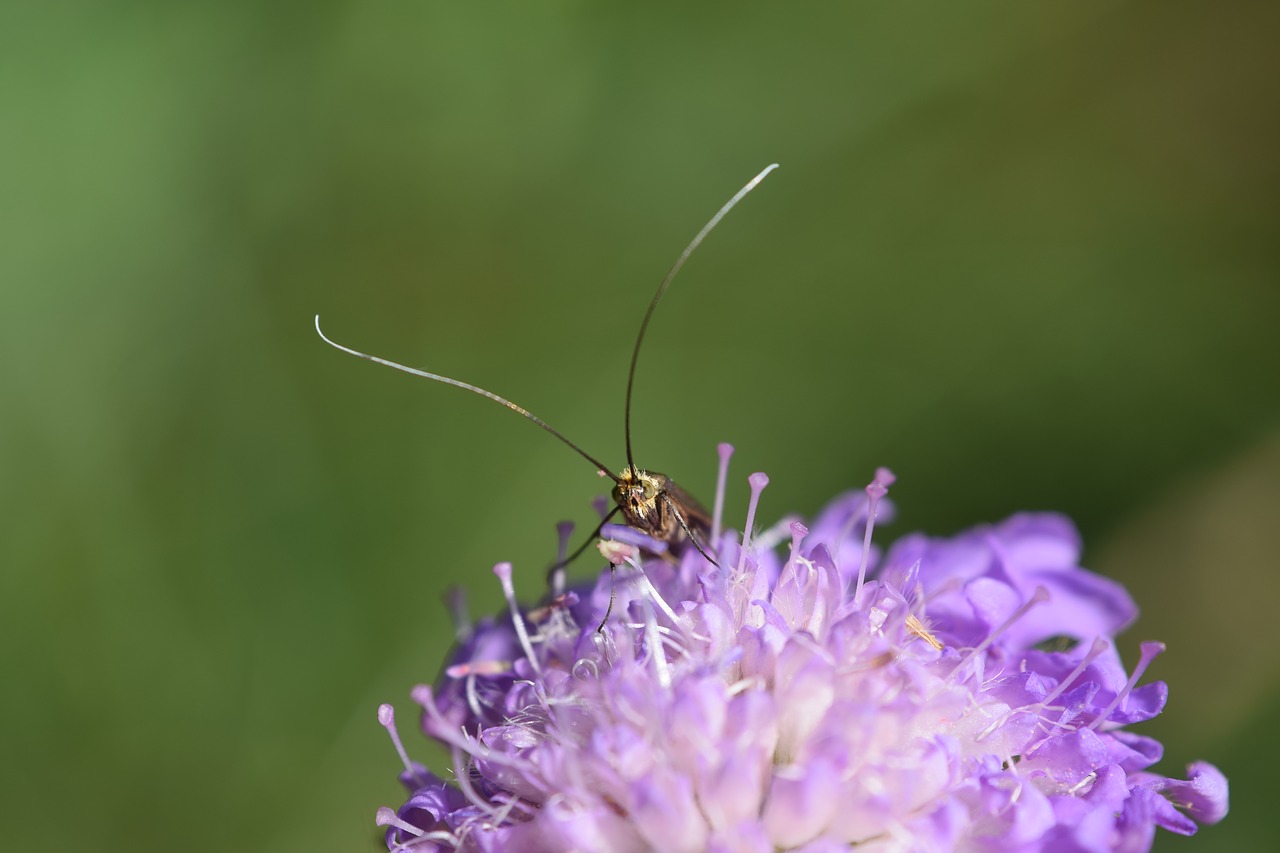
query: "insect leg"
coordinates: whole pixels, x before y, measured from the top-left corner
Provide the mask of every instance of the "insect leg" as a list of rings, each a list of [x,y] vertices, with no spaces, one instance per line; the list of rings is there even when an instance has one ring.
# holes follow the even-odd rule
[[[616,566],[610,561],[609,566],[611,575],[610,594],[609,602],[605,613],[597,628],[595,633],[602,634],[605,626],[614,606],[616,597]]]
[[[621,510],[621,506],[615,506],[602,520],[582,544],[563,560],[558,561],[547,569],[547,580],[554,594],[558,594],[563,591],[564,586],[563,569],[576,559],[598,538],[603,527]]]
[[[716,568],[720,568],[718,562],[714,559],[703,549],[696,536],[690,528],[674,502],[664,490],[658,495],[665,503],[668,508],[673,514],[681,528],[689,538],[699,553]]]

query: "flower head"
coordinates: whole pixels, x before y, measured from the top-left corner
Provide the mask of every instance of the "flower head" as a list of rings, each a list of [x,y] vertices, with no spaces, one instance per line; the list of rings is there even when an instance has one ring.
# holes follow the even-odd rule
[[[755,474],[745,536],[719,532],[709,544],[716,565],[690,547],[680,556],[657,557],[629,528],[616,529],[602,550],[618,567],[589,588],[564,592],[536,609],[519,609],[508,563],[495,568],[511,606],[506,617],[467,628],[440,685],[414,689],[424,732],[453,753],[452,785],[408,760],[388,705],[378,712],[402,757],[409,798],[398,811],[379,810],[389,849],[419,851],[715,851],[719,853],[866,850],[1148,850],[1157,826],[1188,835],[1227,811],[1227,782],[1212,764],[1193,763],[1184,782],[1152,773],[1161,744],[1126,729],[1161,712],[1168,692],[1163,682],[1138,683],[1163,646],[1147,642],[1131,673],[1122,665],[1112,638],[1136,617],[1136,607],[1122,586],[1079,567],[1080,538],[1061,516],[1025,514],[945,540],[911,534],[881,554],[872,545],[873,524],[892,509],[884,498],[893,476],[883,468],[866,490],[839,497],[808,527],[789,519],[752,536],[754,514],[767,478]],[[730,450],[722,446],[721,489]],[[600,624],[614,594],[612,617]]]

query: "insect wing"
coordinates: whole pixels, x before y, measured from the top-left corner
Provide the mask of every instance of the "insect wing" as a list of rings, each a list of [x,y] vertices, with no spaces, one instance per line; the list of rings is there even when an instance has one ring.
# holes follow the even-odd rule
[[[664,490],[685,520],[691,530],[705,537],[710,533],[712,522],[710,514],[698,501],[680,487],[671,479],[664,476],[665,483]]]

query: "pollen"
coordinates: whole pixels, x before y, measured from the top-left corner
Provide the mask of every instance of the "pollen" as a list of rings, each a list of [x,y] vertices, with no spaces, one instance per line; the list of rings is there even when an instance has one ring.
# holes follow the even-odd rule
[[[915,615],[908,615],[905,620],[905,626],[909,632],[922,639],[936,650],[941,651],[944,649],[944,645],[935,637]]]

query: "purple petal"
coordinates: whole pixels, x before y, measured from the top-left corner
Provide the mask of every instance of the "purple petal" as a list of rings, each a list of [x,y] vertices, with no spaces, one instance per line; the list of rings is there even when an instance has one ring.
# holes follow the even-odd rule
[[[1229,811],[1229,786],[1226,777],[1213,765],[1206,762],[1195,762],[1187,767],[1189,781],[1163,779],[1151,788],[1158,791],[1200,823],[1213,824],[1223,819]]]

